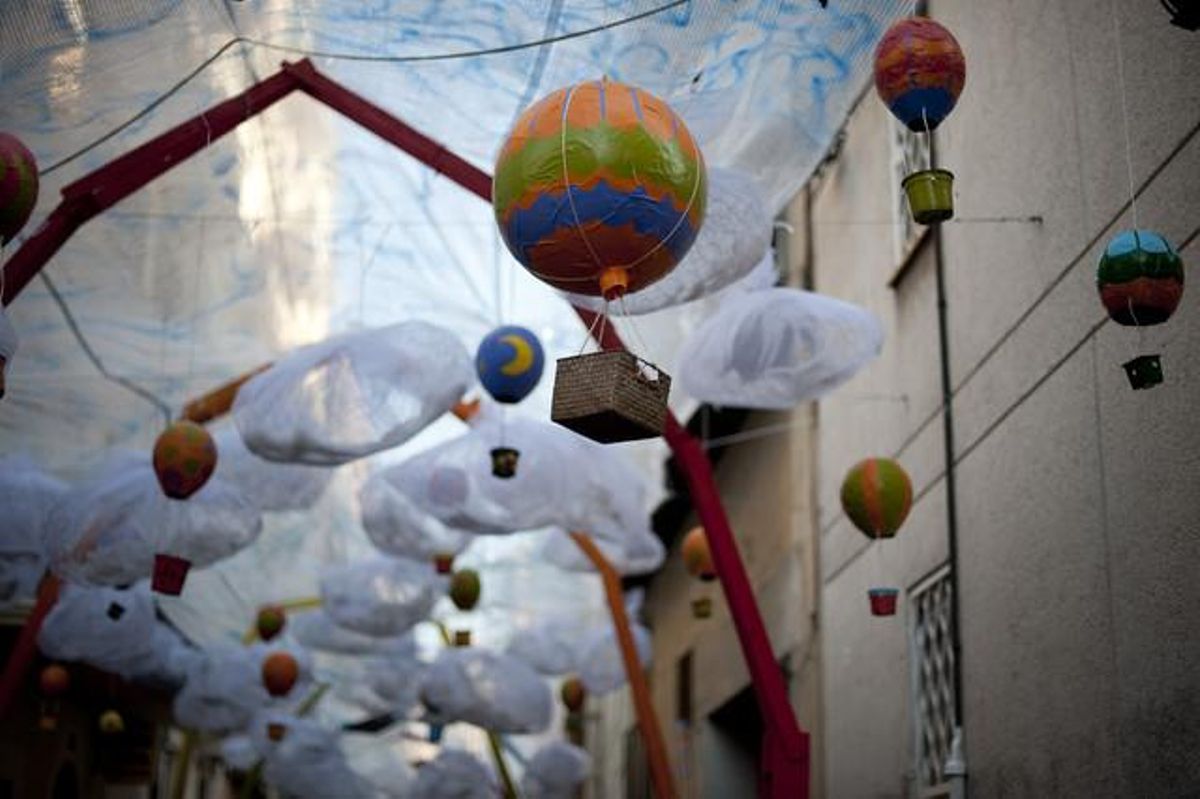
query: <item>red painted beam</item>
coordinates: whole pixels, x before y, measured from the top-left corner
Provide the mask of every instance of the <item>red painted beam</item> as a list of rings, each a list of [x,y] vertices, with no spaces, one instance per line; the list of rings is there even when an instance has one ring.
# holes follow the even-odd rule
[[[285,64],[283,70],[295,79],[303,91],[402,150],[435,171],[444,175],[486,201],[491,202],[491,176],[485,172],[369,101],[318,72],[308,60],[293,64]]]
[[[782,672],[776,660],[712,474],[710,462],[700,446],[669,411],[663,435],[687,480],[693,505],[707,536],[716,571],[725,594],[748,668],[765,726],[759,790],[760,796],[772,799],[798,799],[809,796],[810,768],[809,735],[800,729],[791,706]],[[624,345],[612,324],[598,326],[595,312],[574,308],[588,330],[599,331],[600,345],[605,350],[624,349]]]
[[[162,134],[65,187],[62,191],[63,200],[36,232],[26,240],[5,265],[4,305],[9,304],[81,225],[140,189],[296,89],[298,84],[286,71],[282,71]]]

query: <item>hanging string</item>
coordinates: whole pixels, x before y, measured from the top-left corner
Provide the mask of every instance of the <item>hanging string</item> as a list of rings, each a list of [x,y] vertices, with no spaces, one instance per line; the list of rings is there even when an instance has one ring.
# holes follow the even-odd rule
[[[592,321],[583,339],[580,347],[576,355],[582,355],[586,349],[590,341],[592,341],[593,333],[598,325],[604,317],[604,314],[594,314]]]
[[[1136,191],[1132,155],[1131,135],[1127,96],[1124,63],[1119,14],[1116,0],[1110,0],[1116,46],[1116,53],[1124,135],[1127,176],[1132,220],[1134,229],[1139,228]]]

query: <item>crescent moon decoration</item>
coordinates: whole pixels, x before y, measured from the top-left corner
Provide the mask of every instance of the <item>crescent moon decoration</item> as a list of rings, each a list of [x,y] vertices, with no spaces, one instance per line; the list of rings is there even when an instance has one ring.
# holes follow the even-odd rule
[[[501,341],[511,346],[515,352],[513,359],[500,367],[500,371],[506,376],[518,376],[524,374],[532,367],[535,360],[533,350],[528,341],[516,334],[510,334],[501,337]]]
[[[542,347],[536,335],[526,328],[511,325],[495,329],[480,342],[476,358],[477,373],[484,388],[497,402],[508,404],[520,402],[531,392],[541,378],[545,359]]]

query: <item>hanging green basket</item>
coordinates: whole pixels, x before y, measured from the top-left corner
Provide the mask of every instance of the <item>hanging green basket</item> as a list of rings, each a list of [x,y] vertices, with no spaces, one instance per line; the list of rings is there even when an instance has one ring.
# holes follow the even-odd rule
[[[939,223],[953,218],[953,174],[945,169],[930,169],[916,172],[907,176],[902,184],[905,191],[913,218],[918,224],[929,225]]]

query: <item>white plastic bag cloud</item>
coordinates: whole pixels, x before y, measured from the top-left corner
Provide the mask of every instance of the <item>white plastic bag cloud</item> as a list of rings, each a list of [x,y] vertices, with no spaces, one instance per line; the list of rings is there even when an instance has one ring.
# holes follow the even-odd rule
[[[526,799],[573,799],[579,787],[590,775],[592,764],[590,755],[583,749],[561,741],[555,741],[544,746],[536,752],[529,762],[522,778],[522,796]]]
[[[48,518],[53,507],[62,500],[68,490],[67,484],[43,473],[30,458],[18,456],[0,458],[0,507],[3,518],[0,540],[0,602],[32,597],[46,566],[45,538]]]
[[[247,449],[236,429],[227,428],[216,433],[214,437],[220,455],[214,476],[240,488],[249,500],[262,511],[304,510],[310,508],[321,497],[333,476],[333,470],[326,467],[274,462],[258,457]]]
[[[175,720],[180,726],[215,733],[228,733],[245,728],[260,709],[268,705],[270,697],[262,683],[261,672],[261,659],[255,649],[231,647],[211,650],[190,669],[183,687],[174,697],[173,712]]]
[[[527,628],[517,630],[510,639],[506,651],[507,655],[521,661],[539,673],[548,676],[560,676],[576,671],[590,630],[573,617],[556,616],[545,619]]]
[[[0,306],[0,398],[5,395],[5,372],[7,367],[11,362],[17,351],[19,344],[19,339],[15,329],[8,317],[4,309]]]
[[[617,541],[594,538],[594,542],[612,567],[621,575],[634,575],[648,573],[660,567],[665,557],[665,549],[660,539],[648,530],[636,530]],[[540,553],[546,561],[567,571],[584,572],[596,571],[593,564],[570,536],[556,530],[548,533]]]
[[[586,439],[560,426],[518,416],[502,421],[499,416],[486,415],[465,434],[418,454],[396,468],[414,476],[406,482],[414,487],[410,498],[421,508],[451,527],[479,534],[502,534],[548,527],[588,531],[593,538],[619,542],[650,533],[641,472],[616,451]],[[493,476],[490,450],[502,445],[518,449],[521,453],[515,477],[502,479]]]
[[[157,621],[153,599],[147,585],[143,582],[128,590],[67,584],[62,587],[58,600],[42,624],[38,638],[38,646],[46,656],[57,660],[81,661],[126,678],[154,678],[169,681],[182,681],[188,667],[201,655],[185,643],[172,629]]]
[[[382,328],[353,332],[298,349],[246,383],[239,391],[233,407],[234,421],[249,450],[268,460],[319,465],[336,465],[401,444],[451,408],[475,380],[471,358],[455,334],[426,322],[408,321]]]
[[[368,787],[350,768],[340,747],[339,734],[316,723],[292,717],[286,721],[287,732],[279,742],[271,742],[272,747],[265,759],[264,778],[284,795],[301,799],[327,799],[331,797],[350,799],[367,799],[370,795]]]
[[[492,799],[498,795],[492,776],[488,769],[473,756],[462,750],[444,748],[436,759],[425,764],[418,769],[416,785],[413,794],[414,799]]]
[[[881,351],[883,332],[878,320],[863,308],[825,296],[789,288],[773,288],[762,291],[730,294],[722,303],[718,311],[689,337],[680,351],[678,376],[681,386],[695,399],[715,405],[767,409],[787,409],[825,394],[850,378]]]
[[[609,303],[608,312],[614,315],[639,315],[691,301],[712,294],[737,281],[752,271],[768,250],[773,232],[773,221],[760,190],[751,177],[733,170],[709,168],[708,204],[704,223],[694,243],[677,267],[660,280],[640,291],[626,295],[621,302]],[[568,301],[577,306],[597,311],[604,310],[604,301],[596,297],[567,294]]]
[[[112,585],[127,585],[152,574],[155,554],[164,553],[187,559],[194,568],[202,568],[232,555],[255,542],[262,528],[261,514],[235,486],[214,477],[187,501],[172,500],[163,495],[149,463],[123,461],[123,467],[99,480],[79,488],[58,505],[51,514],[47,544],[53,569],[73,581]]]
[[[428,617],[439,594],[440,585],[429,564],[400,558],[375,557],[325,569],[321,579],[321,594],[324,610],[335,623],[362,634],[381,637],[400,635]]]
[[[382,652],[394,644],[395,639],[391,638],[366,635],[338,625],[322,608],[288,615],[287,632],[305,647],[326,653],[345,655],[364,655]]]
[[[628,680],[616,632],[611,625],[597,628],[589,634],[583,645],[578,674],[588,693],[595,696],[603,696],[624,685]],[[644,669],[649,663],[652,655],[652,636],[647,628],[636,621],[643,601],[642,591],[631,591],[626,597],[626,609],[639,662]]]
[[[550,723],[553,709],[551,693],[545,681],[522,662],[502,654],[478,648],[450,648],[442,651],[426,671],[422,680],[420,696],[431,720],[440,723],[463,721],[500,733],[535,733],[546,729]]]
[[[411,460],[374,473],[366,482],[360,492],[361,522],[368,536],[376,547],[389,555],[427,562],[439,554],[456,555],[464,549],[470,541],[468,535],[449,527],[419,506],[413,498],[439,489],[432,475],[419,468],[413,468]]]

